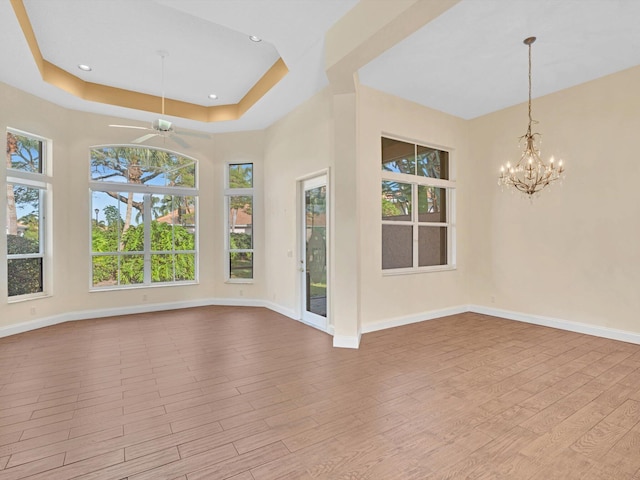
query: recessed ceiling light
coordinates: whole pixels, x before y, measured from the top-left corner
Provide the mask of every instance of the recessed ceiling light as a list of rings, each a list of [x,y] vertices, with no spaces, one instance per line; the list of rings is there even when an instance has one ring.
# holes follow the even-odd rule
[[[87,71],[92,71],[92,68],[90,66],[83,64],[79,64],[78,67],[80,70]]]
[[[209,98],[213,100],[219,99],[217,98],[219,97],[215,94],[209,94],[208,97]]]
[[[252,35],[248,38],[252,41],[258,43],[256,42],[261,42],[262,40],[261,38],[254,35]]]

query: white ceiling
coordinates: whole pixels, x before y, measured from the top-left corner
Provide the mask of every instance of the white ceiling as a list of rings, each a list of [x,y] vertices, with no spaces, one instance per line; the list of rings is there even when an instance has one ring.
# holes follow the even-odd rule
[[[528,52],[522,40],[535,35],[538,40],[532,45],[533,97],[541,96],[640,64],[640,0],[463,0],[417,32],[390,49],[360,70],[359,77],[363,84],[466,119],[477,117],[527,100]]]
[[[170,118],[179,127],[211,132],[258,129],[267,127],[328,84],[324,69],[324,37],[327,30],[356,4],[354,0],[24,0],[44,58],[84,80],[157,95],[162,93],[160,49],[170,53],[165,62],[165,92],[167,97],[204,105],[235,103],[280,55],[290,72],[239,120],[213,123]],[[361,83],[463,118],[472,118],[526,101],[527,91],[527,51],[521,40],[534,34],[539,39],[533,46],[533,97],[543,95],[640,64],[640,0],[464,0],[359,70]],[[42,81],[8,0],[0,0],[0,65],[0,81],[71,109],[151,122],[158,114],[84,101]],[[86,73],[75,68],[80,63],[90,64],[94,71]],[[249,42],[248,35],[257,35],[264,40],[260,43]],[[221,96],[217,103],[206,98],[210,92]],[[383,2],[396,0],[361,0]]]

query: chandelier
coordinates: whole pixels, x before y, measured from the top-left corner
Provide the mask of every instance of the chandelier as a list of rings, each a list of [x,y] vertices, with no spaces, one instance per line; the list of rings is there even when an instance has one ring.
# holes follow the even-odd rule
[[[509,162],[500,168],[499,186],[512,186],[517,190],[527,194],[529,198],[553,182],[563,177],[564,169],[562,159],[556,165],[552,156],[548,164],[541,159],[538,145],[540,133],[532,133],[532,123],[538,123],[532,120],[531,107],[532,102],[531,47],[537,37],[528,37],[522,42],[528,46],[529,72],[528,78],[529,84],[528,109],[528,126],[526,134],[520,137],[521,145],[524,149],[522,156],[514,166]]]

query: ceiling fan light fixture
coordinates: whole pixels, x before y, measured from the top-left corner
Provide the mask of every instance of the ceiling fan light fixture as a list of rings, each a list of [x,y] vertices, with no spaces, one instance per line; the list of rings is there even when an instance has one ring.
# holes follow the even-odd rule
[[[83,64],[78,64],[77,67],[81,70],[87,72],[92,71],[92,69],[89,65]]]
[[[170,132],[173,130],[172,127],[172,123],[166,120],[162,119],[158,119],[153,122],[153,128],[161,132]]]

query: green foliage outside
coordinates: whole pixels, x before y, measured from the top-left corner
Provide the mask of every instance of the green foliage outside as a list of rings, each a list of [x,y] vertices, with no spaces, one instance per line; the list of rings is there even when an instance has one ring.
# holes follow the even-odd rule
[[[232,250],[245,249],[251,249],[252,245],[251,234],[239,233],[232,233],[229,238],[230,246],[230,274],[231,278],[253,278],[253,257],[251,252],[238,252]]]
[[[94,222],[92,232],[93,253],[132,252],[125,255],[93,255],[93,282],[94,286],[141,284],[144,280],[144,225],[131,226],[123,233],[122,222],[110,222],[106,225]],[[168,282],[195,279],[195,253],[172,253],[176,251],[195,251],[195,236],[184,226],[151,221],[151,282]],[[154,254],[153,252],[172,252]]]
[[[252,216],[253,197],[245,195],[231,195],[229,198],[229,247],[230,277],[234,278],[249,279],[253,278],[253,252],[239,252],[233,250],[250,250],[253,248],[252,237],[252,233],[245,233],[244,226],[242,231],[236,231],[236,218],[241,212],[246,215]],[[253,164],[247,163],[245,164],[235,164],[229,165],[228,173],[229,177],[228,183],[230,189],[253,188]]]
[[[9,259],[7,264],[8,270],[8,296],[22,295],[42,292],[41,258],[23,258],[21,259]],[[9,255],[34,253],[38,251],[39,245],[38,241],[16,235],[9,234],[7,237],[7,252]]]
[[[150,271],[152,283],[195,280],[195,198],[190,196],[164,195],[155,194],[142,196],[127,192],[110,191],[106,189],[99,193],[116,201],[122,207],[124,219],[118,206],[111,204],[102,208],[103,221],[93,220],[92,231],[93,267],[93,286],[128,285],[144,283],[145,255],[145,221],[150,223]],[[169,187],[196,187],[196,161],[167,151],[142,147],[103,147],[91,151],[91,175],[93,181],[98,181]],[[143,219],[144,201],[151,201],[152,219]]]
[[[7,190],[7,203],[6,207],[7,217],[7,256],[16,255],[36,254],[40,253],[40,221],[39,214],[40,192],[39,188],[18,184],[9,183]],[[42,155],[43,144],[41,140],[18,134],[7,132],[6,143],[6,169],[28,172],[38,174],[43,172]],[[9,296],[23,295],[43,292],[42,276],[42,258],[7,258],[7,292]]]

